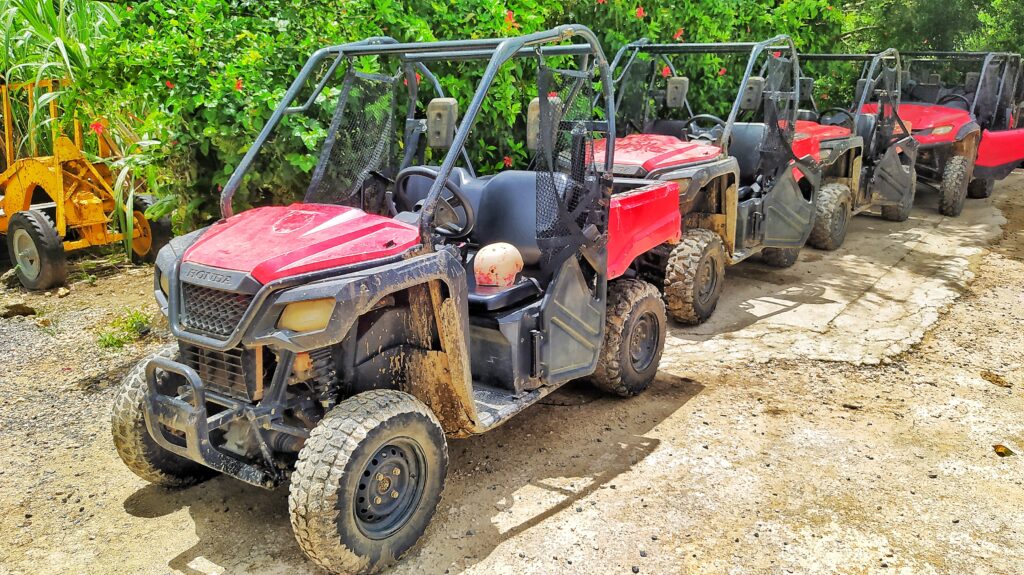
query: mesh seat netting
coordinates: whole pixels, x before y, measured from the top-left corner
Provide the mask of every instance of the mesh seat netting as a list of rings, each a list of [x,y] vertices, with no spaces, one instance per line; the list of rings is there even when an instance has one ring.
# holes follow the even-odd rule
[[[326,137],[309,186],[304,198],[306,202],[344,205],[361,208],[371,213],[384,213],[384,190],[376,190],[371,186],[393,159],[396,131],[395,123],[396,85],[402,74],[392,76],[358,72],[351,65],[346,73]]]
[[[537,209],[536,215],[538,244],[541,250],[541,266],[552,271],[581,247],[592,243],[583,233],[591,226],[603,231],[606,227],[598,169],[594,161],[594,106],[595,84],[593,67],[582,70],[560,70],[541,64],[538,71],[538,89],[540,96],[540,132],[536,159]]]

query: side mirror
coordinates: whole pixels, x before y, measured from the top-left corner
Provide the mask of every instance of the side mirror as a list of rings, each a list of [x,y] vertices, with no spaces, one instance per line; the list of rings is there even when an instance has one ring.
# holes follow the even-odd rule
[[[458,114],[458,102],[453,98],[434,98],[427,104],[427,145],[432,148],[439,149],[447,149],[452,147]]]
[[[689,79],[686,77],[673,77],[667,79],[666,99],[665,100],[667,107],[673,109],[681,109],[685,107],[689,84]]]
[[[764,77],[756,76],[751,76],[743,90],[740,108],[743,110],[757,110],[762,102],[766,82]]]
[[[540,105],[540,101],[539,97],[535,97],[528,105],[527,122],[527,149],[533,152],[537,151],[540,147],[541,120]],[[554,119],[560,118],[562,104],[561,99],[557,97],[548,97],[548,104],[552,108]],[[557,123],[549,128],[553,138],[557,128]]]
[[[965,75],[965,89],[968,93],[977,91],[979,87],[981,80],[981,74],[978,72],[970,72]]]
[[[855,92],[855,105],[859,105],[863,100],[864,97],[871,84],[870,80],[866,78],[862,78],[857,81]]]
[[[799,77],[799,87],[802,101],[811,101],[814,89],[814,79],[810,77]]]

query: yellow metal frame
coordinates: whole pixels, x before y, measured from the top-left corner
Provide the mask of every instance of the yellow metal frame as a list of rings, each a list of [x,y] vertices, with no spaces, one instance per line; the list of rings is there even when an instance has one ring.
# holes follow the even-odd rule
[[[36,139],[30,139],[30,157],[16,158],[13,137],[14,128],[11,101],[12,93],[22,91],[26,92],[29,115],[35,110],[37,89],[45,89],[48,93],[71,84],[68,79],[0,85],[0,99],[2,107],[6,170],[0,174],[0,209],[0,234],[6,233],[10,217],[16,212],[30,209],[35,190],[42,189],[55,205],[55,223],[58,234],[64,241],[65,252],[93,246],[107,245],[122,241],[124,237],[117,229],[117,223],[113,221],[115,209],[115,197],[112,174],[105,164],[90,162],[82,152],[83,136],[81,124],[76,116],[73,123],[73,140],[61,133],[57,121],[59,112],[56,99],[50,100],[49,106],[52,140],[52,156],[40,156]],[[100,157],[113,157],[116,147],[105,133],[98,133],[98,149]],[[136,219],[132,237],[145,234],[145,223]],[[126,211],[132,213],[132,206],[126,206]]]

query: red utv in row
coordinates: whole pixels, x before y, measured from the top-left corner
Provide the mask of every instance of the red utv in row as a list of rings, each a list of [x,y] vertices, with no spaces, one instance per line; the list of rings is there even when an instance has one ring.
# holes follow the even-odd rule
[[[683,241],[650,251],[633,263],[632,274],[662,286],[670,317],[685,323],[702,323],[713,313],[723,288],[725,268],[759,253],[765,263],[779,267],[792,266],[812,230],[818,197],[820,147],[825,136],[821,132],[801,133],[796,120],[800,98],[799,68],[793,43],[786,35],[755,43],[687,44],[655,44],[643,39],[621,48],[614,60],[618,137],[615,142],[614,175],[625,178],[648,178],[676,182],[679,186],[678,210],[682,217]],[[737,95],[731,102],[716,101],[724,87]],[[732,72],[716,63],[710,71],[707,62],[726,60],[735,65]],[[681,74],[682,69],[695,72],[689,77]]]
[[[804,78],[810,109],[801,110],[796,130],[823,133],[829,136],[822,143],[822,187],[817,216],[809,242],[820,249],[836,249],[843,243],[850,217],[877,208],[883,217],[894,222],[908,219],[914,201],[916,182],[915,166],[918,144],[900,115],[900,56],[896,50],[891,49],[877,54],[800,54],[806,72],[811,69],[820,76],[843,66],[860,65],[861,72],[854,91],[851,105],[819,110],[818,101],[828,94],[817,94],[812,78]]]
[[[1020,56],[1015,54],[974,52],[906,52],[900,114],[920,144],[917,171],[920,180],[940,188],[939,210],[943,215],[956,216],[962,211],[965,197],[984,198],[991,194],[995,180],[1005,178],[1024,158],[1024,129],[1015,129],[1019,76],[1021,68]]]
[[[116,398],[112,427],[116,450],[133,473],[158,484],[182,487],[218,472],[268,489],[290,478],[289,512],[299,546],[317,564],[335,573],[372,573],[393,562],[422,535],[439,501],[448,462],[446,437],[463,437],[492,430],[571,379],[584,378],[617,395],[637,395],[655,378],[665,340],[667,318],[659,289],[636,274],[637,260],[680,240],[679,184],[653,174],[617,175],[613,82],[609,65],[592,31],[578,25],[518,37],[405,44],[383,37],[319,50],[310,59],[223,190],[221,221],[171,241],[157,256],[154,293],[178,343],[140,363],[125,380]],[[465,148],[496,74],[515,65],[533,83],[526,133],[534,158],[529,168],[477,174]],[[253,173],[266,167],[265,144],[293,121],[324,129],[316,160],[299,203],[233,212],[232,199],[240,189],[258,196]],[[429,65],[468,60],[487,64],[481,81],[468,103],[449,98]],[[764,167],[741,182],[734,171],[729,185],[755,185],[761,173],[793,183],[791,171]],[[661,156],[634,151],[621,156],[642,165]],[[790,183],[801,202],[811,205],[813,192]],[[606,120],[599,120],[593,102],[606,101]],[[744,219],[743,239],[756,230]]]

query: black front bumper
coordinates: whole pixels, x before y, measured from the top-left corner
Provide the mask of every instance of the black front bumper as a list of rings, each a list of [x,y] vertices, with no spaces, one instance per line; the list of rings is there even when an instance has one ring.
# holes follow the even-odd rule
[[[191,367],[163,357],[154,357],[145,366],[148,392],[145,396],[145,421],[150,435],[159,446],[175,454],[259,487],[273,488],[283,480],[283,473],[272,467],[247,462],[219,450],[211,443],[210,432],[241,419],[247,420],[253,432],[262,437],[258,422],[273,413],[262,414],[259,405],[248,404],[221,394],[208,391],[197,373]],[[157,370],[181,376],[189,384],[181,395],[171,396],[160,392],[157,383]],[[210,416],[207,403],[222,406],[226,408]],[[184,438],[174,433],[169,433],[167,428],[184,434]]]

